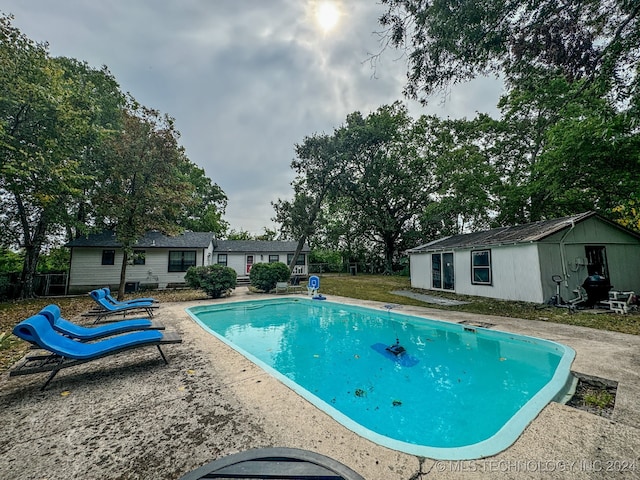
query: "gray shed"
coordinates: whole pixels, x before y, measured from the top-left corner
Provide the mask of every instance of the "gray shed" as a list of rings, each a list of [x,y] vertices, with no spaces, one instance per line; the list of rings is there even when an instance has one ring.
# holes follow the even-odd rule
[[[566,300],[576,297],[574,291],[589,275],[598,274],[605,276],[616,290],[640,292],[640,234],[625,228],[593,212],[587,212],[571,216],[479,232],[446,237],[409,250],[412,287],[500,299],[543,303],[555,293],[556,285],[552,280],[553,274],[562,276],[561,295]]]

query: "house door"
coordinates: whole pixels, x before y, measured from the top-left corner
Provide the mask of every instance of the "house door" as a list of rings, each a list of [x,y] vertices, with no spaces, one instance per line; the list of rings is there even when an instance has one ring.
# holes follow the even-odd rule
[[[454,290],[454,275],[453,252],[447,253],[436,253],[432,254],[432,288],[437,289]]]
[[[251,269],[254,262],[254,255],[247,255],[246,258],[246,274],[249,274]]]

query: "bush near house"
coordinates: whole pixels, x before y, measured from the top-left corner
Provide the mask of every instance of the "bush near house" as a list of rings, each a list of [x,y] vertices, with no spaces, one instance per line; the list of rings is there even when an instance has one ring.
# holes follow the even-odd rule
[[[191,288],[204,290],[211,298],[218,298],[229,295],[231,290],[235,289],[237,282],[237,277],[235,269],[221,265],[215,264],[206,266],[190,267],[185,274],[185,281]]]
[[[281,262],[275,262],[271,263],[258,263],[253,265],[250,272],[250,285],[267,293],[275,288],[277,282],[286,282],[290,279],[291,273],[287,265]]]

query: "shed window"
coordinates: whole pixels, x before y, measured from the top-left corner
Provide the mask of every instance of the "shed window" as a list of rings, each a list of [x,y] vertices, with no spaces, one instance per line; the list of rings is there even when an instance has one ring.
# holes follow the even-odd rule
[[[217,264],[227,266],[228,259],[227,254],[218,254],[217,260]]]
[[[115,257],[115,250],[103,250],[102,253],[102,265],[114,265]]]
[[[587,260],[587,272],[589,276],[594,275],[600,275],[609,278],[609,275],[607,261],[606,250],[604,246],[585,246],[585,252]]]
[[[196,251],[170,251],[169,254],[169,259],[168,272],[186,272],[189,267],[196,265]]]
[[[472,265],[472,284],[488,285],[492,284],[491,254],[490,249],[480,251],[471,251]]]
[[[269,263],[272,263],[279,262],[279,255],[269,255]]]

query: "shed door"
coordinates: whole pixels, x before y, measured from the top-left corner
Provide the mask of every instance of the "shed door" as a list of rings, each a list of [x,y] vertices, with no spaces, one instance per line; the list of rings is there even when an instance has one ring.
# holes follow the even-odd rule
[[[447,253],[436,253],[432,254],[432,288],[437,289],[454,290],[454,272],[453,255],[452,251]]]

